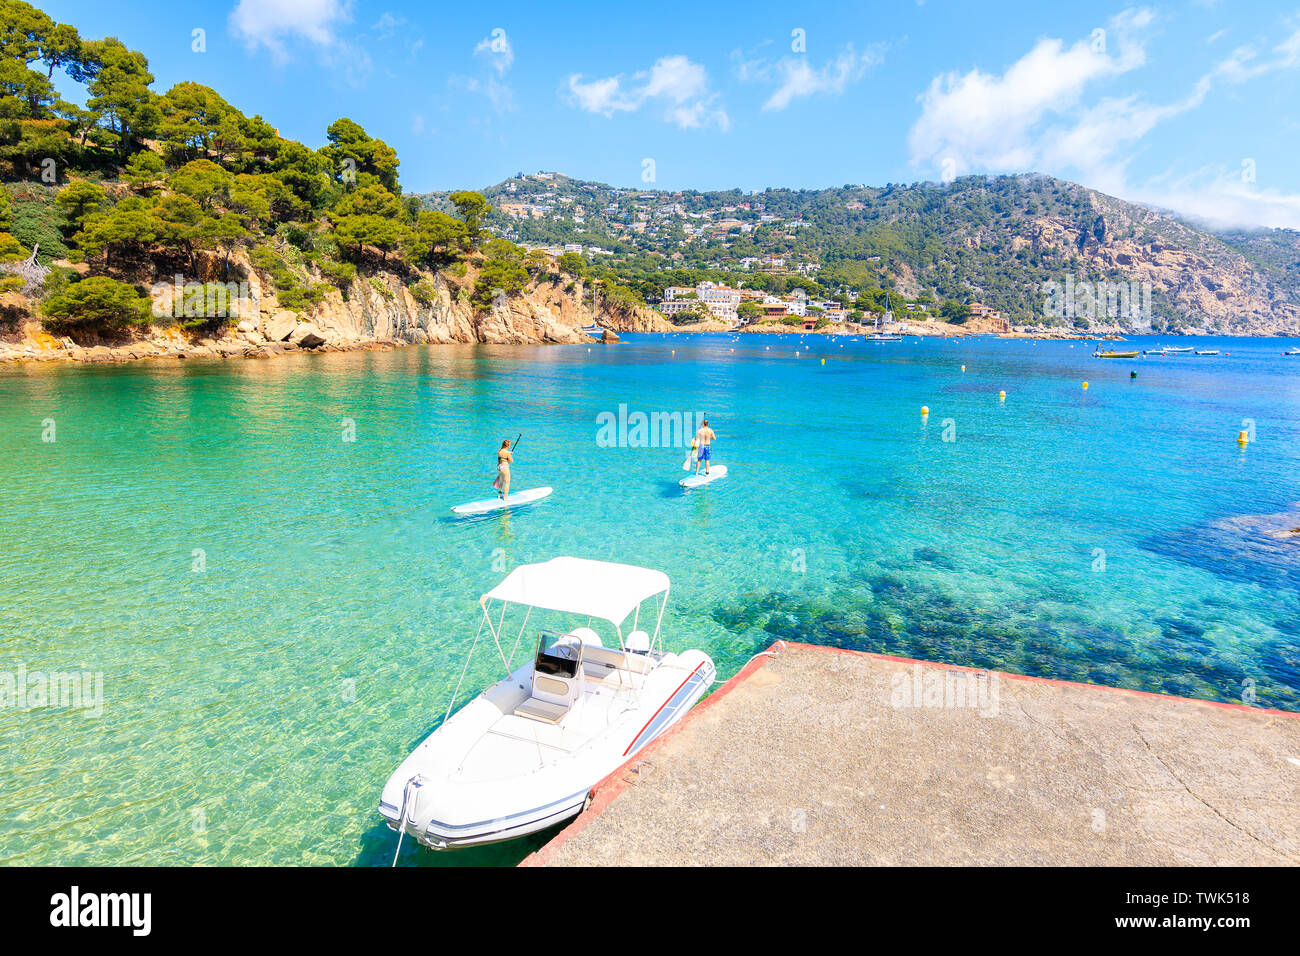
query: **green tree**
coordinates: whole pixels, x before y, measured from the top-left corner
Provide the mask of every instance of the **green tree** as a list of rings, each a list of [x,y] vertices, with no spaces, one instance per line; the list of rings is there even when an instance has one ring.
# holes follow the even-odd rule
[[[526,288],[530,278],[524,263],[523,250],[506,240],[493,238],[484,247],[485,259],[476,282],[472,300],[475,305],[485,308],[492,305],[498,295],[512,296]]]
[[[456,208],[464,224],[470,248],[477,248],[483,232],[481,224],[491,212],[491,206],[482,194],[472,191],[458,191],[450,194],[449,199]]]
[[[334,236],[340,247],[352,247],[357,258],[362,257],[366,244],[378,248],[385,261],[389,252],[406,238],[407,231],[402,222],[402,206],[398,198],[382,186],[375,184],[362,186],[347,194],[329,214],[334,227]]]
[[[67,214],[70,221],[79,227],[83,219],[90,213],[96,211],[104,203],[106,196],[104,189],[97,184],[82,180],[77,180],[70,183],[59,192],[55,201]]]
[[[381,140],[370,137],[360,125],[347,118],[340,118],[327,128],[327,145],[321,148],[320,153],[327,163],[329,172],[336,180],[347,185],[360,183],[359,176],[364,173],[375,176],[386,190],[398,192],[398,160],[396,151]]]
[[[158,222],[149,203],[138,197],[126,197],[110,210],[91,214],[86,217],[80,231],[72,238],[80,250],[89,259],[103,253],[106,268],[119,256],[144,253],[157,238]]]
[[[237,123],[240,117],[236,110],[211,88],[194,82],[183,82],[174,86],[158,99],[159,114],[158,135],[174,162],[180,165],[201,158],[211,158],[216,151],[223,135],[238,134],[238,126],[228,130],[227,123],[232,119]]]
[[[94,62],[94,74],[88,85],[87,107],[96,114],[110,135],[110,142],[123,160],[138,144],[140,140],[153,134],[161,118],[156,95],[149,88],[154,78],[142,53],[130,50],[118,40],[112,37],[86,45],[87,54]]]
[[[950,323],[959,325],[964,324],[970,319],[971,311],[969,305],[953,300],[948,300],[942,305],[940,313],[944,320]]]
[[[151,150],[145,149],[133,154],[125,168],[125,175],[132,188],[137,191],[147,191],[158,187],[164,181],[164,164],[162,158]]]
[[[94,276],[83,279],[44,299],[40,307],[48,326],[58,330],[81,329],[114,330],[128,326],[149,324],[152,304],[132,286],[107,277]]]
[[[580,253],[562,253],[557,260],[557,265],[562,273],[577,278],[582,278],[586,275],[587,267],[586,261]]]
[[[404,254],[408,262],[419,265],[441,266],[455,258],[451,251],[463,242],[466,234],[464,224],[453,217],[437,210],[424,210],[417,215],[415,225],[408,233],[404,245]]]

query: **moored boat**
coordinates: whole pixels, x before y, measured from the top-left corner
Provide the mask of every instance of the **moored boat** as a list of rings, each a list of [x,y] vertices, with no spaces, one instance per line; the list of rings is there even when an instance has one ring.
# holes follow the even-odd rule
[[[1121,352],[1117,351],[1098,351],[1093,353],[1093,357],[1114,359],[1131,358],[1137,358],[1139,353],[1136,351]]]
[[[670,584],[663,571],[567,556],[519,567],[479,600],[483,618],[461,674],[462,681],[486,628],[506,674],[453,714],[455,693],[446,720],[403,761],[384,786],[378,810],[392,829],[415,840],[432,849],[449,849],[505,841],[546,828],[580,813],[593,786],[680,720],[713,683],[716,670],[710,657],[697,649],[674,653],[663,650],[661,626]],[[505,635],[507,610],[513,605],[525,609],[517,637]],[[536,649],[520,667],[513,660],[520,645]],[[523,641],[527,627],[542,621],[556,626],[536,629],[536,639]],[[651,602],[645,623],[641,619],[644,603]]]

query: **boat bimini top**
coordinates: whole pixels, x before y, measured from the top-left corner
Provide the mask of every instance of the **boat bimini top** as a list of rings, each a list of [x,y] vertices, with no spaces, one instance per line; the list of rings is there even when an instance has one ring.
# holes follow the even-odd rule
[[[484,616],[467,657],[446,714],[449,718],[485,627],[490,634],[508,677],[514,672],[516,656],[534,610],[587,618],[585,627],[570,628],[562,636],[549,630],[540,631],[541,642],[536,650],[538,666],[545,669],[546,659],[557,655],[546,650],[547,641],[570,646],[573,659],[579,664],[590,661],[623,661],[622,667],[644,675],[648,664],[663,655],[661,626],[670,587],[669,577],[660,571],[623,564],[571,557],[558,557],[545,562],[519,566],[479,601]],[[527,609],[508,655],[504,648],[506,609],[513,604]],[[609,623],[617,639],[619,649],[606,649],[591,624],[597,620]],[[653,633],[642,628],[642,605],[653,598]],[[534,695],[546,698],[535,685]],[[624,626],[631,617],[630,627],[625,635]],[[539,684],[546,685],[545,674]],[[632,663],[641,657],[643,664]]]
[[[480,603],[490,624],[489,604],[493,601],[523,605],[527,607],[587,616],[609,622],[622,638],[622,625],[634,612],[633,630],[637,628],[641,603],[662,594],[664,599],[657,601],[656,638],[670,585],[668,576],[661,571],[622,564],[570,557],[558,557],[545,562],[517,567],[499,584],[481,598]]]

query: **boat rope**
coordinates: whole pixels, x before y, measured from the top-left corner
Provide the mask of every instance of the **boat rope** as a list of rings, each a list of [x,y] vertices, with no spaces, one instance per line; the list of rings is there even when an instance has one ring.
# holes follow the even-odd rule
[[[532,607],[529,607],[522,623],[514,645],[512,649],[507,668],[513,665],[514,658],[531,615]]]
[[[399,816],[398,825],[399,837],[393,861],[392,867],[396,868],[404,836],[407,820],[407,809],[411,792],[413,786],[418,789],[422,784],[422,775],[417,774],[408,779],[404,787],[402,803]]]
[[[444,724],[449,718],[453,709],[471,661],[475,649],[480,639],[484,621],[480,621],[479,628],[466,660],[455,689],[450,699],[448,708],[444,717]]]
[[[755,654],[749,658],[740,670],[742,670],[755,660],[761,657],[768,656],[775,656],[786,646],[786,642],[782,640],[778,640],[767,650]],[[710,685],[724,683],[726,681],[719,677],[715,677]]]

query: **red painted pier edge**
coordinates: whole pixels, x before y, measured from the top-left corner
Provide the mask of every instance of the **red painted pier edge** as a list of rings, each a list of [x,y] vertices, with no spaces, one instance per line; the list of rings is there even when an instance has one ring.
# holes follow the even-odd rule
[[[1110,686],[1026,675],[855,650],[779,640],[775,642],[697,706],[673,727],[594,786],[588,808],[550,841],[519,863],[520,867],[546,866],[562,845],[583,829],[617,798],[630,784],[625,778],[631,768],[651,755],[699,714],[727,695],[773,658],[778,646],[810,651],[861,656],[903,664],[974,673],[992,673],[1004,679],[1125,694],[1166,702],[1176,701],[1261,715],[1300,719],[1300,713],[1274,709],[1170,695]]]
[[[545,866],[564,843],[584,828],[630,785],[624,778],[630,769],[656,751],[670,738],[680,731],[689,721],[727,695],[772,658],[772,651],[778,644],[787,646],[788,642],[777,641],[749,662],[735,675],[695,707],[672,727],[598,783],[592,788],[589,806],[549,842],[519,863],[521,867]]]

